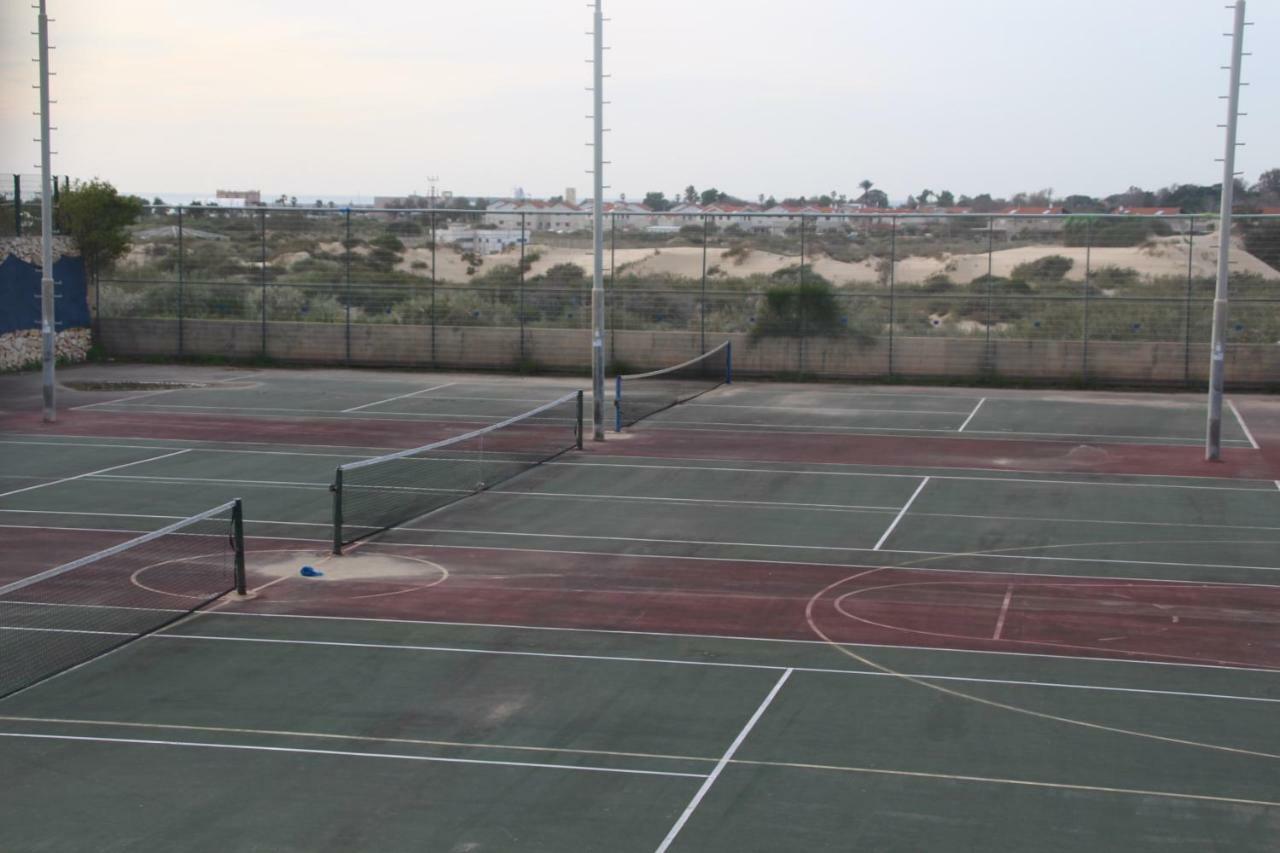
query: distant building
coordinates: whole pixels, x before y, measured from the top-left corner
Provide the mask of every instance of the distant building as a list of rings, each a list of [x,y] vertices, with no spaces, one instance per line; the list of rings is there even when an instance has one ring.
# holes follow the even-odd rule
[[[456,245],[462,251],[468,251],[483,255],[500,253],[513,246],[519,246],[527,237],[518,229],[477,228],[458,223],[451,223],[449,227],[437,232],[437,243]]]
[[[216,191],[214,202],[220,206],[231,207],[255,206],[261,204],[261,195],[259,190],[252,190],[236,191],[220,189]],[[229,203],[239,200],[239,204]]]
[[[484,224],[499,229],[537,231],[565,232],[589,228],[590,222],[588,218],[581,215],[581,211],[576,205],[565,202],[550,202],[526,199],[497,201],[487,207],[483,215]]]
[[[1181,215],[1183,212],[1180,207],[1132,207],[1122,206],[1117,208],[1114,212],[1118,214],[1153,217],[1151,216],[1172,216]]]

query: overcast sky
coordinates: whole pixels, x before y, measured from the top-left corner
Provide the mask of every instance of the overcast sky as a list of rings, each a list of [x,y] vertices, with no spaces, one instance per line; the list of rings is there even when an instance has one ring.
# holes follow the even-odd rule
[[[1231,12],[1216,0],[608,0],[606,116],[609,196],[713,186],[740,196],[857,192],[857,182],[868,177],[897,201],[922,188],[1002,195],[1041,188],[1101,195],[1137,185],[1218,182],[1223,119]],[[81,177],[100,176],[131,192],[209,192],[219,187],[324,197],[425,192],[427,174],[458,194],[506,195],[517,185],[544,197],[572,186],[589,196],[590,12],[583,0],[470,0],[463,2],[312,0],[49,0],[54,45],[55,172]],[[36,69],[35,13],[25,0],[4,0],[0,7],[0,172],[32,172],[38,163]],[[1250,4],[1243,110],[1239,167],[1250,182],[1280,159],[1280,3],[1256,0]]]

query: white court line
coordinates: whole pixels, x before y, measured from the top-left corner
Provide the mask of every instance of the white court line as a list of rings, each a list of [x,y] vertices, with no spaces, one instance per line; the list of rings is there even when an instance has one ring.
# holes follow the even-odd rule
[[[192,389],[172,388],[166,388],[149,391],[130,396],[75,406],[71,407],[71,410],[80,410],[89,409],[101,406],[127,402],[133,400],[141,399],[180,390],[190,390]]]
[[[363,405],[341,410],[341,413],[350,413],[397,400],[404,399],[459,384],[458,382],[450,382],[439,385],[369,403]]]
[[[723,432],[735,430],[709,429],[705,427],[729,427],[748,432],[790,432],[813,436],[828,435],[866,435],[895,437],[901,434],[925,433],[955,435],[955,429],[878,426],[863,427],[823,425],[823,429],[815,430],[810,427],[784,424],[741,422],[688,421],[663,419],[652,423],[652,430],[708,432]],[[1043,443],[1061,443],[1065,439],[1091,439],[1103,444],[1149,444],[1172,447],[1194,446],[1201,440],[1197,437],[1155,436],[1120,434],[1102,434],[1056,433],[1036,431],[990,430],[970,430],[964,435],[987,437],[999,441]],[[1224,444],[1246,445],[1247,441],[1236,439],[1223,439]]]
[[[312,457],[344,459],[374,458],[380,454],[358,453],[314,453],[294,451],[259,450],[232,448],[202,447],[190,446],[185,448],[179,448],[198,452]],[[25,446],[113,448],[159,450],[174,449],[174,444],[164,444],[141,445],[104,443],[0,440],[0,444],[7,444]]]
[[[996,476],[987,477],[932,474],[933,479],[962,480],[985,482],[1015,482],[1032,483],[1236,491],[1269,491],[1272,481],[1245,479],[1240,482],[1267,482],[1266,488],[1244,488],[1236,486],[1208,486],[1174,483],[1135,483],[1085,479],[1055,480],[1017,476],[1027,474],[1053,474],[1059,472],[961,466],[944,470],[988,472]],[[684,465],[571,461],[548,461],[543,466],[573,466],[591,468],[631,468],[688,471],[708,471],[854,477],[906,478],[917,479],[921,474],[857,470],[853,471],[834,471],[761,467],[752,468],[705,465]],[[376,458],[383,453],[310,453],[306,452],[191,446],[183,449],[195,452],[362,459]],[[172,449],[173,445],[155,444],[145,445],[60,441],[0,440],[0,444],[64,447],[117,448],[159,450]],[[1128,473],[1117,476],[1128,478],[1188,479],[1221,482],[1233,482],[1229,479],[1203,475],[1179,475]],[[295,446],[359,450],[396,450],[400,448],[366,447],[300,444]],[[883,465],[860,463],[859,468],[900,468],[909,466]],[[239,442],[222,440],[217,444],[244,444],[262,446],[263,442]],[[696,458],[682,458],[687,462],[722,461]],[[1081,473],[1080,477],[1099,477],[1108,475]],[[843,465],[843,463],[818,463],[813,465]],[[660,457],[667,462],[680,457]],[[659,457],[610,457],[652,459]],[[147,440],[131,437],[123,440]],[[761,465],[779,464],[766,462]]]
[[[48,482],[25,487],[0,494],[1,498],[37,489],[60,484],[125,468],[136,465],[157,461],[190,452],[190,449],[182,449],[158,456],[152,457],[80,474]]]
[[[799,565],[821,567],[866,565],[789,559],[785,560],[731,556],[707,556],[598,551],[575,549],[552,549],[469,544],[465,545],[402,541],[383,543],[389,545],[424,549],[481,550],[632,559],[649,559],[746,563],[766,565]],[[393,527],[387,532],[434,533],[549,539],[575,539],[587,541],[620,541],[661,544],[756,548],[770,550],[830,551],[844,553],[873,553],[870,548],[842,546],[779,545],[775,543],[728,542],[709,540],[690,540],[481,530]],[[946,552],[906,549],[885,549],[878,553],[947,558],[980,557],[987,560],[1011,560],[1151,566],[1179,568],[1280,572],[1280,566],[1271,566],[1116,559],[1092,557],[1057,557],[1037,555],[978,552]],[[31,529],[102,533],[146,533],[122,528],[104,528],[0,523],[0,529]],[[332,544],[332,538],[322,539],[263,534],[252,534],[249,539]],[[919,570],[954,573],[1005,575],[1009,572],[971,568],[939,568],[935,566]],[[1165,583],[1202,584],[1206,581],[1162,578],[1119,576],[1110,579]],[[1273,588],[1275,584],[1213,581],[1218,586]],[[328,524],[300,522],[261,521],[254,523],[284,525],[332,527]],[[1034,572],[1037,577],[1076,578],[1080,575]],[[31,512],[37,514],[42,511],[0,509],[0,513],[9,512]]]
[[[141,638],[147,640],[190,640],[417,652],[621,663],[633,663],[778,672],[785,670],[818,674],[879,678],[907,677],[940,681],[1040,688],[1067,689],[1280,704],[1280,698],[1148,688],[967,676],[953,676],[929,673],[917,674],[837,668],[671,658],[408,644],[184,634],[169,631],[154,633]],[[438,622],[360,617],[315,617],[299,614],[267,614],[218,610],[195,611],[194,616],[233,616],[327,620],[457,627],[471,627],[633,635],[667,638],[738,640],[829,646],[825,641],[732,637],[593,629],[556,628]],[[1209,668],[1231,671],[1276,674],[1273,669],[1121,658],[1084,658],[1089,661],[1108,663],[1131,663]],[[880,644],[845,643],[840,646],[918,651],[974,651]],[[1080,659],[1042,653],[1003,653],[1072,662]],[[112,634],[98,631],[66,631],[66,633]],[[61,629],[38,629],[58,633]]]
[[[0,508],[0,514],[21,514],[67,516],[101,517],[129,519],[182,520],[190,516],[178,515],[136,514],[116,512],[80,511],[32,509],[14,509]],[[332,523],[291,521],[247,518],[244,523],[251,524],[332,528]],[[119,529],[75,528],[57,528],[51,527],[47,529],[74,530],[90,532],[144,533],[149,531],[134,531]],[[278,538],[259,535],[251,538]],[[351,527],[362,528],[362,525],[346,525]]]
[[[1044,474],[1057,472],[1019,471],[1015,469],[945,468],[940,470],[976,470],[1004,476],[984,476],[931,473],[931,479],[990,483],[1020,483],[1087,486],[1112,486],[1136,488],[1154,488],[1254,492],[1269,492],[1270,488],[1245,488],[1237,486],[1212,486],[1172,483],[1135,483],[1086,479],[1064,480],[1025,477],[1018,474]],[[799,469],[731,467],[727,466],[620,463],[574,461],[548,461],[543,466],[603,468],[633,468],[655,470],[670,470],[686,472],[706,471],[790,475],[810,475],[828,477],[864,477],[910,479],[919,479],[922,474],[870,471],[830,471]],[[1177,479],[1199,479],[1228,482],[1232,480],[1198,475],[1181,478],[1175,475],[1119,474],[1124,477],[1144,476]],[[1107,476],[1099,474],[1083,474],[1080,476]],[[902,466],[868,466],[873,467],[906,467]],[[1246,482],[1269,482],[1256,480]]]
[[[845,553],[875,553],[873,548],[854,546],[784,544],[772,543],[612,536],[566,533],[546,533],[444,528],[419,528],[401,526],[389,530],[414,533],[455,534],[473,537],[480,535],[545,539],[574,539],[586,541],[620,541],[641,543],[755,548],[769,550],[827,551]],[[1061,557],[1013,553],[973,552],[944,552],[914,549],[886,549],[878,553],[947,557],[979,557],[985,560],[1016,560],[1156,566],[1202,569],[1231,569],[1275,572],[1280,571],[1280,566],[1267,566],[1214,563],[1189,563],[1165,561],[1091,557]],[[779,564],[791,564],[804,561],[782,560],[757,560],[734,557],[686,557],[674,555],[661,555],[663,559],[702,559],[726,562],[757,562]],[[482,549],[490,546],[473,543],[465,546],[454,546],[415,542],[387,542],[393,545]],[[642,557],[647,555],[622,552],[566,552],[573,553],[610,555],[624,557]],[[1089,546],[1135,543],[1095,542]],[[1024,549],[1039,549],[1045,546],[1025,545]],[[1273,544],[1271,539],[1250,544]],[[981,571],[976,569],[952,569],[948,571]],[[842,565],[830,563],[814,563],[814,565]],[[544,549],[509,549],[526,551]]]
[[[999,615],[992,638],[999,641],[1013,595],[1013,584],[1008,584]]]
[[[1233,401],[1227,399],[1226,404],[1237,420],[1249,443],[1252,449],[1256,450],[1260,449],[1259,445],[1255,439]]]
[[[405,754],[328,750],[323,749],[237,744],[103,737],[11,732],[0,732],[0,737],[117,744],[204,748],[339,757],[385,759],[441,763],[607,773],[704,779],[702,774],[591,766],[473,759]]]
[[[206,484],[247,485],[314,489],[328,489],[330,484],[317,482],[253,480],[245,479],[186,477],[171,477],[147,475],[123,475],[101,474],[94,475],[94,479],[111,480],[127,480],[153,482],[180,483],[202,483]]]
[[[966,428],[976,415],[987,399],[985,397],[980,399],[968,416],[958,429],[957,432],[964,432]]]
[[[931,477],[926,476],[920,483],[884,532],[871,550],[876,551],[880,551],[882,547],[896,528],[918,496],[929,481]]]
[[[665,853],[725,767],[730,761],[747,736],[757,723],[792,673],[792,669],[786,669],[723,755],[679,817],[654,853]]]
[[[870,409],[862,408],[751,405],[715,403],[688,402],[681,404],[681,408],[708,408],[723,409],[727,408],[740,409],[828,414],[896,414],[950,416],[967,414],[964,412],[929,410]]]

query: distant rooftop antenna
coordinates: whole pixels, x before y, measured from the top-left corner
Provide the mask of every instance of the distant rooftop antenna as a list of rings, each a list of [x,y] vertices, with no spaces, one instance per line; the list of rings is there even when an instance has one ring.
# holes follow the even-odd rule
[[[1235,151],[1238,146],[1237,135],[1239,96],[1241,73],[1246,0],[1238,0],[1235,4],[1226,8],[1234,9],[1234,31],[1225,35],[1232,37],[1231,65],[1222,67],[1230,71],[1229,93],[1223,97],[1228,101],[1226,124],[1220,126],[1226,129],[1220,216],[1217,274],[1213,311],[1208,414],[1206,436],[1206,460],[1217,461],[1221,455],[1221,429],[1225,364],[1225,342],[1228,311],[1228,292],[1234,180],[1238,174],[1235,170]]]

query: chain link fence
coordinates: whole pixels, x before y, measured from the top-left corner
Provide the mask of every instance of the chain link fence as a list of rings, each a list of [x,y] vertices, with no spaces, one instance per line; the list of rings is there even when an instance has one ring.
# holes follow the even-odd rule
[[[42,198],[42,185],[41,176],[37,174],[9,174],[0,183],[0,236],[39,236]],[[54,175],[52,179],[53,200],[56,205],[61,192],[69,188],[71,181],[69,177]]]
[[[1218,241],[1217,219],[1201,216],[771,215],[607,214],[606,219],[606,311],[610,359],[618,370],[650,369],[681,361],[727,338],[735,339],[735,367],[742,373],[779,376],[1190,385],[1205,381]],[[108,353],[269,359],[329,364],[585,371],[589,363],[591,239],[589,213],[301,208],[150,207],[133,230],[133,248],[91,295]],[[1238,216],[1233,227],[1228,379],[1239,384],[1280,385],[1280,217]]]

